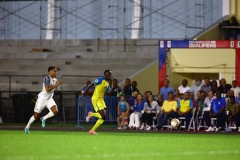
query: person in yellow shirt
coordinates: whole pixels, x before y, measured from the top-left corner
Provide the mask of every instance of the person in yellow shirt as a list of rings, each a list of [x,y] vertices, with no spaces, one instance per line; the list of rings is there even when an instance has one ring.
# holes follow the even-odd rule
[[[106,105],[104,101],[104,96],[106,93],[109,94],[112,92],[108,80],[112,78],[111,77],[112,74],[110,70],[105,70],[104,72],[104,76],[98,78],[88,86],[86,90],[83,94],[84,95],[86,95],[88,91],[88,89],[95,85],[95,89],[93,95],[91,99],[95,112],[89,112],[87,117],[86,118],[86,122],[90,122],[89,121],[91,117],[95,117],[98,118],[97,122],[89,132],[89,134],[93,134],[93,135],[97,134],[95,131],[104,121],[106,118]]]
[[[164,101],[163,105],[162,106],[161,113],[158,118],[157,121],[158,125],[157,123],[157,129],[162,129],[163,125],[166,124],[167,120],[171,117],[172,118],[176,118],[177,116],[177,101],[175,100],[173,92],[168,92],[168,99]]]
[[[192,116],[193,105],[193,101],[189,98],[189,93],[187,92],[185,92],[183,96],[183,99],[179,100],[178,103],[178,113],[179,117],[185,117],[186,122],[185,124],[185,128],[187,131],[190,121],[190,120]]]

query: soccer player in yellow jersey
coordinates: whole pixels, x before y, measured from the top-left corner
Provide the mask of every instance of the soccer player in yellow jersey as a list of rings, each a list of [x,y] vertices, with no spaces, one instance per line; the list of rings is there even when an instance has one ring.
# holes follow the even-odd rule
[[[97,117],[98,119],[96,123],[93,127],[89,132],[89,134],[96,134],[95,130],[103,123],[106,118],[106,110],[105,112],[106,106],[104,101],[104,97],[105,93],[111,94],[111,89],[109,85],[108,80],[111,79],[111,75],[112,75],[110,70],[105,70],[104,73],[104,77],[100,77],[98,78],[88,86],[86,90],[83,94],[86,95],[89,88],[90,88],[94,85],[95,85],[95,89],[93,95],[91,99],[95,112],[89,112],[87,117],[86,118],[86,122],[88,122],[89,121],[91,117]]]

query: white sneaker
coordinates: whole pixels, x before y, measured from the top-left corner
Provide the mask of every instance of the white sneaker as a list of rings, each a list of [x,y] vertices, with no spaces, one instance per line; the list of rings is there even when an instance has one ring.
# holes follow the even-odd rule
[[[210,132],[214,131],[214,128],[213,127],[209,127],[206,131],[205,129],[206,132]]]
[[[144,130],[151,130],[151,126],[149,126]]]
[[[240,132],[240,127],[238,127],[238,132]]]
[[[121,130],[122,128],[120,125],[117,129]]]
[[[142,123],[140,130],[143,130],[144,129],[144,125]]]
[[[215,131],[218,132],[219,130],[219,128],[216,128]]]

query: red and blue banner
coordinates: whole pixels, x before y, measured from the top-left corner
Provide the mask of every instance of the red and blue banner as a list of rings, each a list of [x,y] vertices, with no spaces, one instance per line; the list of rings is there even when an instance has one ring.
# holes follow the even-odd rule
[[[166,51],[170,48],[231,48],[236,49],[236,71],[235,76],[239,86],[240,84],[240,41],[228,40],[206,40],[202,41],[196,40],[159,40],[158,47],[159,45],[159,89],[163,86],[163,82],[166,78]]]

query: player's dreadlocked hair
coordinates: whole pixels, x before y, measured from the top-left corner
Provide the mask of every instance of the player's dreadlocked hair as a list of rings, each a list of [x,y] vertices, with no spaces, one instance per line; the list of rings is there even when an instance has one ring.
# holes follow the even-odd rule
[[[48,72],[56,68],[57,67],[51,66],[48,68]]]

